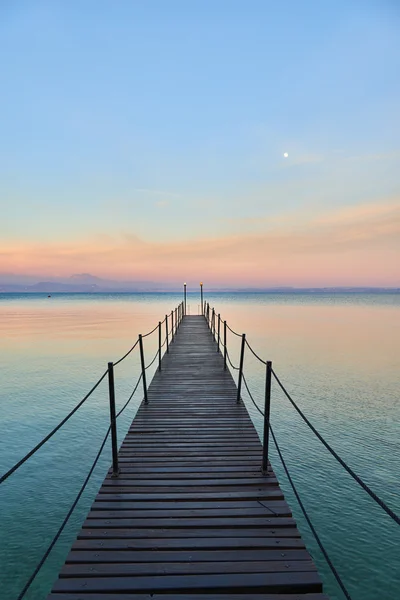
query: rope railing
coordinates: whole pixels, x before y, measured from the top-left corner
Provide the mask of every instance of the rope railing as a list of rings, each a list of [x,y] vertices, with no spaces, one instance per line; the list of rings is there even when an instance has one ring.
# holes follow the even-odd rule
[[[354,471],[339,455],[329,444],[312,424],[289,394],[273,369],[271,363],[260,358],[252,348],[243,333],[242,337],[242,344],[240,362],[241,367],[235,368],[232,364],[227,349],[227,340],[225,335],[222,344],[224,351],[224,355],[228,360],[231,367],[239,371],[238,382],[238,390],[240,391],[241,382],[243,381],[250,398],[257,409],[263,416],[265,416],[258,407],[249,389],[248,384],[244,376],[243,369],[244,347],[247,346],[255,357],[267,367],[266,379],[272,375],[292,405],[304,421],[330,453],[351,476],[386,513],[393,520],[400,526],[400,517],[391,509],[387,505]],[[209,317],[210,309],[208,302],[205,307],[205,314],[206,320],[215,339],[215,331],[212,327],[213,324]],[[266,390],[265,403],[269,408],[270,400],[270,380]],[[263,460],[265,465],[268,458],[268,448],[264,447],[263,454]],[[231,329],[224,320],[224,330],[225,328],[239,336],[239,335]],[[267,430],[269,426],[269,417],[266,424]],[[215,308],[212,308],[212,315],[215,315]],[[221,320],[219,313],[217,318]]]
[[[131,394],[128,399],[124,405],[115,416],[116,419],[121,415],[129,404],[135,393],[142,379],[142,374],[141,374],[138,379],[136,384]]]
[[[304,414],[292,398],[283,385],[274,371],[272,369],[272,373],[277,383],[300,416],[316,436],[332,455],[351,476],[368,494],[399,526],[400,524],[400,517],[390,509],[384,501],[374,493],[371,489],[347,464],[330,445],[323,437]]]
[[[139,340],[138,339],[128,352],[124,355],[117,361],[113,363],[115,368],[115,366],[116,366],[125,360],[126,357],[130,355],[133,350],[135,349],[139,342]]]
[[[289,482],[304,516],[317,543],[330,569],[347,600],[351,600],[351,597],[340,576],[328,554],[306,510],[299,493],[290,474],[289,470],[283,457],[282,453],[271,425],[269,425],[269,430],[271,433],[273,441]]]
[[[242,381],[252,403],[263,419],[263,463],[262,470],[264,474],[268,476],[268,455],[269,431],[288,479],[304,516],[325,559],[344,595],[347,599],[351,600],[351,597],[327,552],[306,510],[301,498],[288,469],[270,422],[271,381],[273,377],[295,409],[317,437],[339,463],[352,477],[386,513],[390,518],[400,525],[400,517],[379,497],[371,489],[336,452],[311,423],[292,398],[272,368],[272,362],[264,360],[256,353],[247,340],[245,334],[240,335],[228,326],[226,320],[221,320],[221,314],[217,316],[218,321],[217,328],[215,323],[216,317],[215,308],[210,309],[209,303],[205,303],[203,313],[213,338],[217,343],[217,353],[222,345],[224,359],[224,369],[229,364],[231,368],[238,371],[238,401],[243,401],[240,394]],[[243,371],[245,346],[247,347],[256,359],[266,367],[265,401],[264,411],[260,408],[253,395]],[[230,359],[227,347],[227,330],[242,339],[240,355],[240,368],[234,367]],[[220,339],[221,323],[223,323],[223,340]],[[218,329],[218,339],[215,338]]]
[[[17,600],[22,600],[38,574],[65,528],[79,501],[89,481],[101,455],[111,430],[111,425],[110,425],[104,438],[97,454],[83,483],[80,489],[57,532],[41,558],[35,569],[17,598]]]
[[[139,335],[138,339],[127,353],[114,363],[108,363],[108,368],[88,393],[68,414],[62,421],[29,452],[0,478],[1,484],[32,456],[71,418],[93,393],[108,374],[109,388],[110,416],[110,424],[94,460],[84,481],[66,515],[55,535],[16,600],[22,600],[38,574],[64,530],[80,499],[90,479],[103,451],[108,438],[111,432],[111,440],[113,460],[112,477],[118,476],[119,472],[118,463],[116,430],[116,422],[118,418],[125,410],[134,396],[142,380],[144,384],[144,390],[145,402],[148,402],[145,372],[159,357],[159,367],[161,371],[161,350],[166,342],[168,347],[168,335],[173,340],[185,314],[183,302],[171,314],[171,319],[175,314],[175,324],[173,320],[169,331],[167,316],[153,329],[145,335]],[[116,414],[115,405],[114,367],[122,362],[135,349],[138,343],[141,351],[142,365],[142,371],[129,397],[120,410]],[[148,366],[144,367],[143,340],[157,330],[159,331],[159,347],[154,358]],[[166,322],[166,337],[161,345],[161,326]]]
[[[153,365],[155,361],[159,356],[159,351],[158,349],[154,357],[150,363],[145,367],[145,370],[147,370]]]
[[[106,370],[97,382],[86,395],[67,415],[63,420],[33,448],[27,454],[5,473],[0,477],[0,484],[4,482],[7,478],[15,472],[30,458],[48,441],[52,438],[57,431],[71,418],[93,393],[104,379],[106,376],[108,371]]]
[[[42,446],[52,438],[55,434],[83,405],[98,387],[108,374],[110,379],[110,370],[108,368],[85,396],[44,438],[21,459],[16,463],[6,472],[0,477],[0,485],[4,482],[38,451]],[[184,315],[183,306],[182,302],[175,310],[176,317],[175,333]],[[114,363],[110,363],[115,367],[128,357],[140,342],[139,338],[126,354]],[[165,319],[153,329],[141,337],[147,337],[159,329],[166,319]],[[159,354],[161,358],[161,348],[164,346],[165,342],[160,346],[155,357],[150,365],[147,366],[146,369],[152,365]],[[174,334],[171,330],[169,333],[167,327],[167,337],[168,333]]]

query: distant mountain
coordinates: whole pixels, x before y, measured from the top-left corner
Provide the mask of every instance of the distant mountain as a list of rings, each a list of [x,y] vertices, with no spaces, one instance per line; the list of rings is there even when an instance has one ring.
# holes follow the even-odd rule
[[[7,293],[18,293],[22,292],[37,293],[54,293],[58,292],[69,293],[97,293],[120,292],[181,292],[183,284],[179,282],[129,281],[119,281],[101,278],[89,273],[74,274],[68,277],[52,277],[42,282],[39,277],[0,273],[0,292]],[[377,293],[400,293],[400,288],[365,287],[327,287],[319,288],[315,287],[299,288],[288,286],[262,287],[232,287],[209,286],[207,292],[220,292],[261,293],[291,293],[295,294],[304,293]],[[188,292],[198,290],[198,284],[188,283]]]

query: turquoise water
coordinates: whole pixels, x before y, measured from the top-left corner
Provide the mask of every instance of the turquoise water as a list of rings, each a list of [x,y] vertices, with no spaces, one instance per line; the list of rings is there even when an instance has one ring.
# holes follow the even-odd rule
[[[206,297],[237,332],[247,332],[248,339],[258,354],[273,361],[273,367],[302,409],[331,444],[354,469],[395,511],[400,512],[399,380],[400,354],[400,294],[245,294],[206,294]],[[6,470],[43,437],[85,394],[105,370],[108,361],[118,359],[134,342],[138,334],[149,330],[182,299],[178,294],[53,294],[50,300],[46,295],[0,294],[1,375],[0,402],[0,474]],[[339,466],[308,429],[277,387],[273,384],[272,423],[295,482],[312,519],[354,600],[398,599],[400,595],[400,529]],[[106,379],[93,395],[56,436],[0,487],[0,599],[14,600],[37,563],[65,515],[89,469],[108,426],[108,400]],[[108,443],[94,475],[66,530],[26,597],[31,600],[45,598],[92,502],[111,460]],[[334,600],[342,598],[302,517],[273,449],[270,457],[306,542],[323,576],[326,591]],[[140,369],[136,351],[116,368],[117,404],[121,407],[135,384]],[[264,369],[250,353],[246,354],[245,371],[251,390],[262,406]],[[118,423],[121,441],[142,397],[139,391]],[[239,339],[229,334],[228,342],[233,362],[238,363]],[[148,363],[156,350],[157,336],[146,338],[145,349]],[[187,295],[191,314],[199,312],[198,294]],[[249,401],[249,411],[260,433],[260,416]]]

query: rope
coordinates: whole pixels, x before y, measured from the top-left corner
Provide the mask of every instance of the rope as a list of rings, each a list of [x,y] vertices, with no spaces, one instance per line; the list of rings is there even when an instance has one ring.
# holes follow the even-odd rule
[[[335,451],[316,429],[293,400],[280,381],[273,369],[271,370],[278,384],[286,396],[308,426],[328,450],[345,469],[353,478],[369,495],[399,526],[400,524],[400,517],[389,508],[384,501],[375,494],[369,487],[347,464]]]
[[[244,374],[242,372],[242,379],[245,385],[245,386],[250,398],[252,401],[254,405],[260,414],[264,417],[264,413],[259,407],[255,401],[250,391],[245,378]]]
[[[27,582],[16,600],[22,600],[32,583],[35,579],[40,570],[59,538],[70,518],[78,502],[82,495],[98,461],[103,450],[111,429],[110,425],[101,445],[87,476],[61,525],[53,539]]]
[[[283,457],[271,425],[269,427],[274,443],[285,471],[290,484],[305,518],[323,554],[326,561],[345,596],[349,600],[351,600],[351,597],[343,583],[327,552],[324,547],[313,525],[296,488]]]
[[[156,331],[159,327],[158,323],[155,328],[149,332],[143,335],[142,334],[142,338],[145,338],[149,336]]]
[[[32,456],[63,426],[84,403],[91,395],[100,384],[106,376],[108,372],[107,369],[101,377],[88,393],[52,431],[46,436],[29,452],[9,470],[5,474],[0,477],[0,484],[2,483],[12,474],[20,467]]]
[[[232,333],[238,337],[240,337],[241,339],[242,335],[243,334],[240,334],[231,329],[227,323],[227,329]]]
[[[259,361],[265,365],[267,365],[267,362],[262,359],[257,355],[248,342],[246,337],[245,342],[246,344],[249,349],[252,353]]]
[[[133,397],[137,389],[142,378],[142,373],[139,377],[134,389],[133,390],[133,391],[125,404],[117,414],[116,414],[115,418],[116,420],[125,409],[128,405]]]
[[[239,367],[235,367],[232,363],[230,359],[230,357],[228,351],[229,350],[226,350],[226,354],[228,359],[228,361],[231,367],[235,370],[239,370]]]
[[[118,365],[121,362],[134,350],[137,345],[139,341],[138,339],[136,342],[128,352],[116,362],[114,362],[114,367]]]
[[[153,359],[150,364],[145,367],[145,371],[146,370],[152,366],[155,361],[158,357],[159,352],[158,349]]]

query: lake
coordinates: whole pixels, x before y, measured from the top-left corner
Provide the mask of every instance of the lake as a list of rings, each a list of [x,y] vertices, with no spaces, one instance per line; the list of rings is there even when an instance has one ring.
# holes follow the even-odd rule
[[[246,332],[249,343],[262,358],[272,360],[274,370],[303,411],[336,451],[395,512],[400,513],[400,414],[399,391],[400,355],[400,294],[388,293],[320,293],[205,293],[205,298],[237,333]],[[150,330],[183,299],[180,294],[111,294],[51,294],[0,294],[1,379],[0,398],[0,474],[12,466],[73,408],[104,372],[108,361],[115,361],[130,348],[140,334]],[[397,600],[400,596],[400,528],[382,511],[330,455],[297,414],[277,386],[273,382],[271,422],[296,485],[313,522],[354,600]],[[109,411],[106,378],[83,406],[56,435],[0,487],[0,598],[15,600],[62,521],[83,482],[108,427]],[[32,600],[44,599],[49,591],[110,464],[110,447],[108,443],[71,521],[25,598]],[[324,580],[325,590],[334,600],[343,598],[302,516],[274,449],[270,458],[304,538]],[[117,410],[129,396],[140,372],[140,360],[136,351],[115,369]],[[264,368],[249,351],[245,358],[245,375],[255,399],[263,406]],[[120,443],[142,398],[140,389],[117,423]],[[233,363],[238,364],[240,339],[229,333],[228,347]],[[145,339],[146,361],[152,358],[157,348],[157,334]],[[261,418],[243,390],[243,395],[257,430],[261,433]],[[198,293],[188,293],[188,312],[198,315],[200,299]]]

